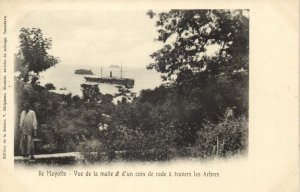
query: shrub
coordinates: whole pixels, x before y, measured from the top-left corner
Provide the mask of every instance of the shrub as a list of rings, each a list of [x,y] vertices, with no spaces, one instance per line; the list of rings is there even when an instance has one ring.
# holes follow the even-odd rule
[[[202,157],[217,156],[223,156],[225,157],[246,151],[248,147],[248,121],[244,118],[239,118],[230,120],[226,123],[222,122],[218,124],[213,124],[208,121],[203,124],[203,128],[197,132],[197,138],[195,146],[199,148]]]
[[[49,83],[45,84],[46,89],[49,90],[55,90],[56,89],[54,85],[52,83]]]

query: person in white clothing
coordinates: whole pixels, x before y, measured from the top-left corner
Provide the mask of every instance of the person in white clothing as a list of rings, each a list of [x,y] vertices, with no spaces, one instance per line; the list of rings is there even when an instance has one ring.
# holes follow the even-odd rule
[[[32,160],[33,158],[34,160],[34,144],[33,139],[36,135],[37,126],[37,122],[36,115],[34,111],[30,109],[30,105],[27,101],[25,104],[24,102],[24,109],[21,113],[20,122],[19,126],[21,135],[20,144],[20,150],[22,154],[23,157],[27,157],[30,155]]]

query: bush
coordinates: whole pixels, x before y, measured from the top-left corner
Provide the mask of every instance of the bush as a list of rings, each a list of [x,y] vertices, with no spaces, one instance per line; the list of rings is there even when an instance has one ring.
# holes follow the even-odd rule
[[[224,122],[217,124],[213,124],[208,121],[203,124],[203,128],[197,132],[197,138],[196,142],[195,147],[198,147],[202,157],[217,156],[221,156],[225,157],[239,153],[247,151],[248,143],[248,121],[244,118],[239,118],[237,119],[233,119],[224,124]]]
[[[93,163],[99,161],[108,161],[106,153],[103,152],[104,146],[103,148],[103,143],[101,142],[97,139],[92,139],[90,140],[86,140],[80,143],[77,148],[77,151],[81,152],[86,162],[91,163]]]
[[[46,89],[49,90],[55,90],[56,89],[54,85],[52,83],[49,83],[45,84]]]

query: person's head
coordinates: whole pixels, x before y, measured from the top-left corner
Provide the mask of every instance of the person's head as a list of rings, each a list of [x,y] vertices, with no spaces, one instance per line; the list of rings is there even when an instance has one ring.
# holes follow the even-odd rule
[[[23,104],[23,108],[27,113],[30,109],[30,103],[28,102],[24,102]]]

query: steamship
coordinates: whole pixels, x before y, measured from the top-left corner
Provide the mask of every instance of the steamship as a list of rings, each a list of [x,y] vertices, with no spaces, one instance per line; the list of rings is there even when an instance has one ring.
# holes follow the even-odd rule
[[[101,77],[84,77],[86,81],[90,82],[103,83],[119,85],[122,85],[131,88],[134,86],[134,79],[128,78],[123,78],[122,75],[122,65],[121,67],[121,73],[120,78],[114,77],[113,76],[112,71],[110,71],[110,73],[109,77],[102,77],[102,67],[101,70]]]

